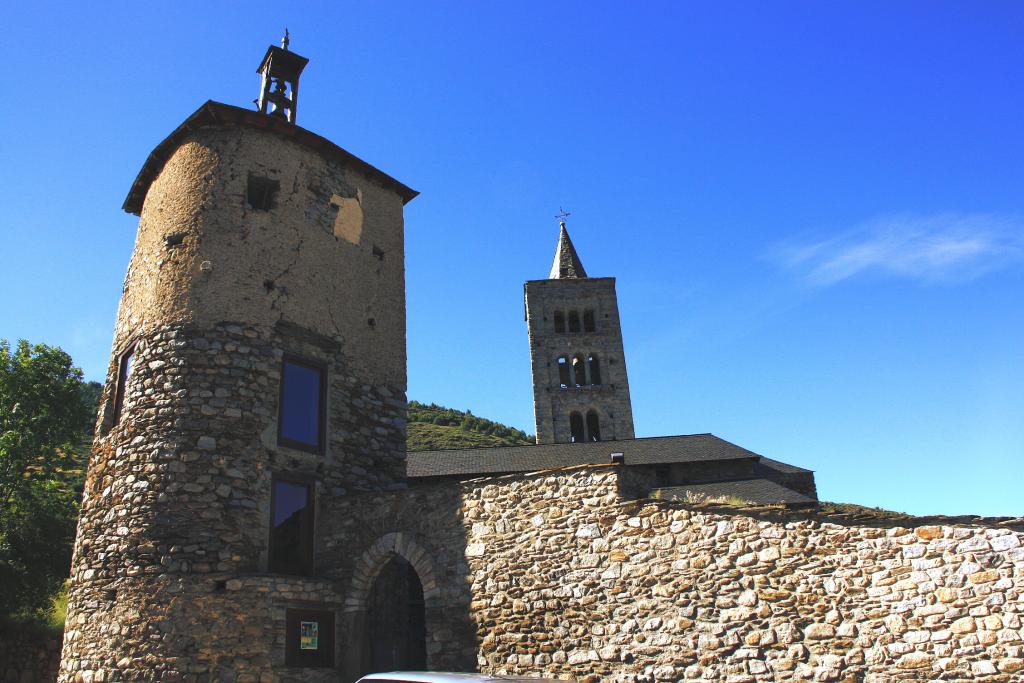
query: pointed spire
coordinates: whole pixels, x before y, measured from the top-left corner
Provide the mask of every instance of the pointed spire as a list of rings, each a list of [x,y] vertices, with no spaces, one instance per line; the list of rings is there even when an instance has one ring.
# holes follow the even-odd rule
[[[566,228],[565,215],[563,211],[559,217],[560,229],[560,236],[551,270],[548,279],[567,279],[584,278],[588,277],[572,243]]]

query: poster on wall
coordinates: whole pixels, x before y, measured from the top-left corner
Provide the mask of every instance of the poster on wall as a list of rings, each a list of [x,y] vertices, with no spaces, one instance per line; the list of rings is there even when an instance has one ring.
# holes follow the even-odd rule
[[[318,639],[319,633],[318,626],[318,622],[314,621],[300,621],[300,650],[318,650]]]

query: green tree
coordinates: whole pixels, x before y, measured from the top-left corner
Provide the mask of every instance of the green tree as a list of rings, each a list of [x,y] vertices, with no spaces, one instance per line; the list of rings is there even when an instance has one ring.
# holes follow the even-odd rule
[[[36,615],[48,607],[51,596],[58,591],[68,571],[75,524],[75,511],[77,499],[78,453],[84,426],[90,422],[90,408],[80,369],[74,367],[68,354],[57,348],[20,341],[13,350],[7,340],[0,340],[0,615]]]

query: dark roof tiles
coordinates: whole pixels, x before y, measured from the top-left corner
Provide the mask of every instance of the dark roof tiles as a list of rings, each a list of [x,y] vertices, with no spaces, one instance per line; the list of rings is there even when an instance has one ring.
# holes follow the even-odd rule
[[[760,458],[757,454],[710,434],[699,434],[584,443],[531,445],[487,448],[410,452],[407,458],[407,474],[412,478],[490,474],[534,471],[589,464],[610,464],[612,453],[623,453],[626,466]]]

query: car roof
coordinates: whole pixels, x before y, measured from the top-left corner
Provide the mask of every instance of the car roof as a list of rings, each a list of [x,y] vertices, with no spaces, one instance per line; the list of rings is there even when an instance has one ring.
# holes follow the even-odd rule
[[[516,681],[528,681],[532,683],[541,683],[555,681],[564,681],[564,679],[553,679],[503,676],[474,673],[425,672],[394,671],[369,674],[362,677],[360,681],[384,680],[393,681],[400,681],[412,683],[469,683],[473,682],[482,683],[508,683]]]

